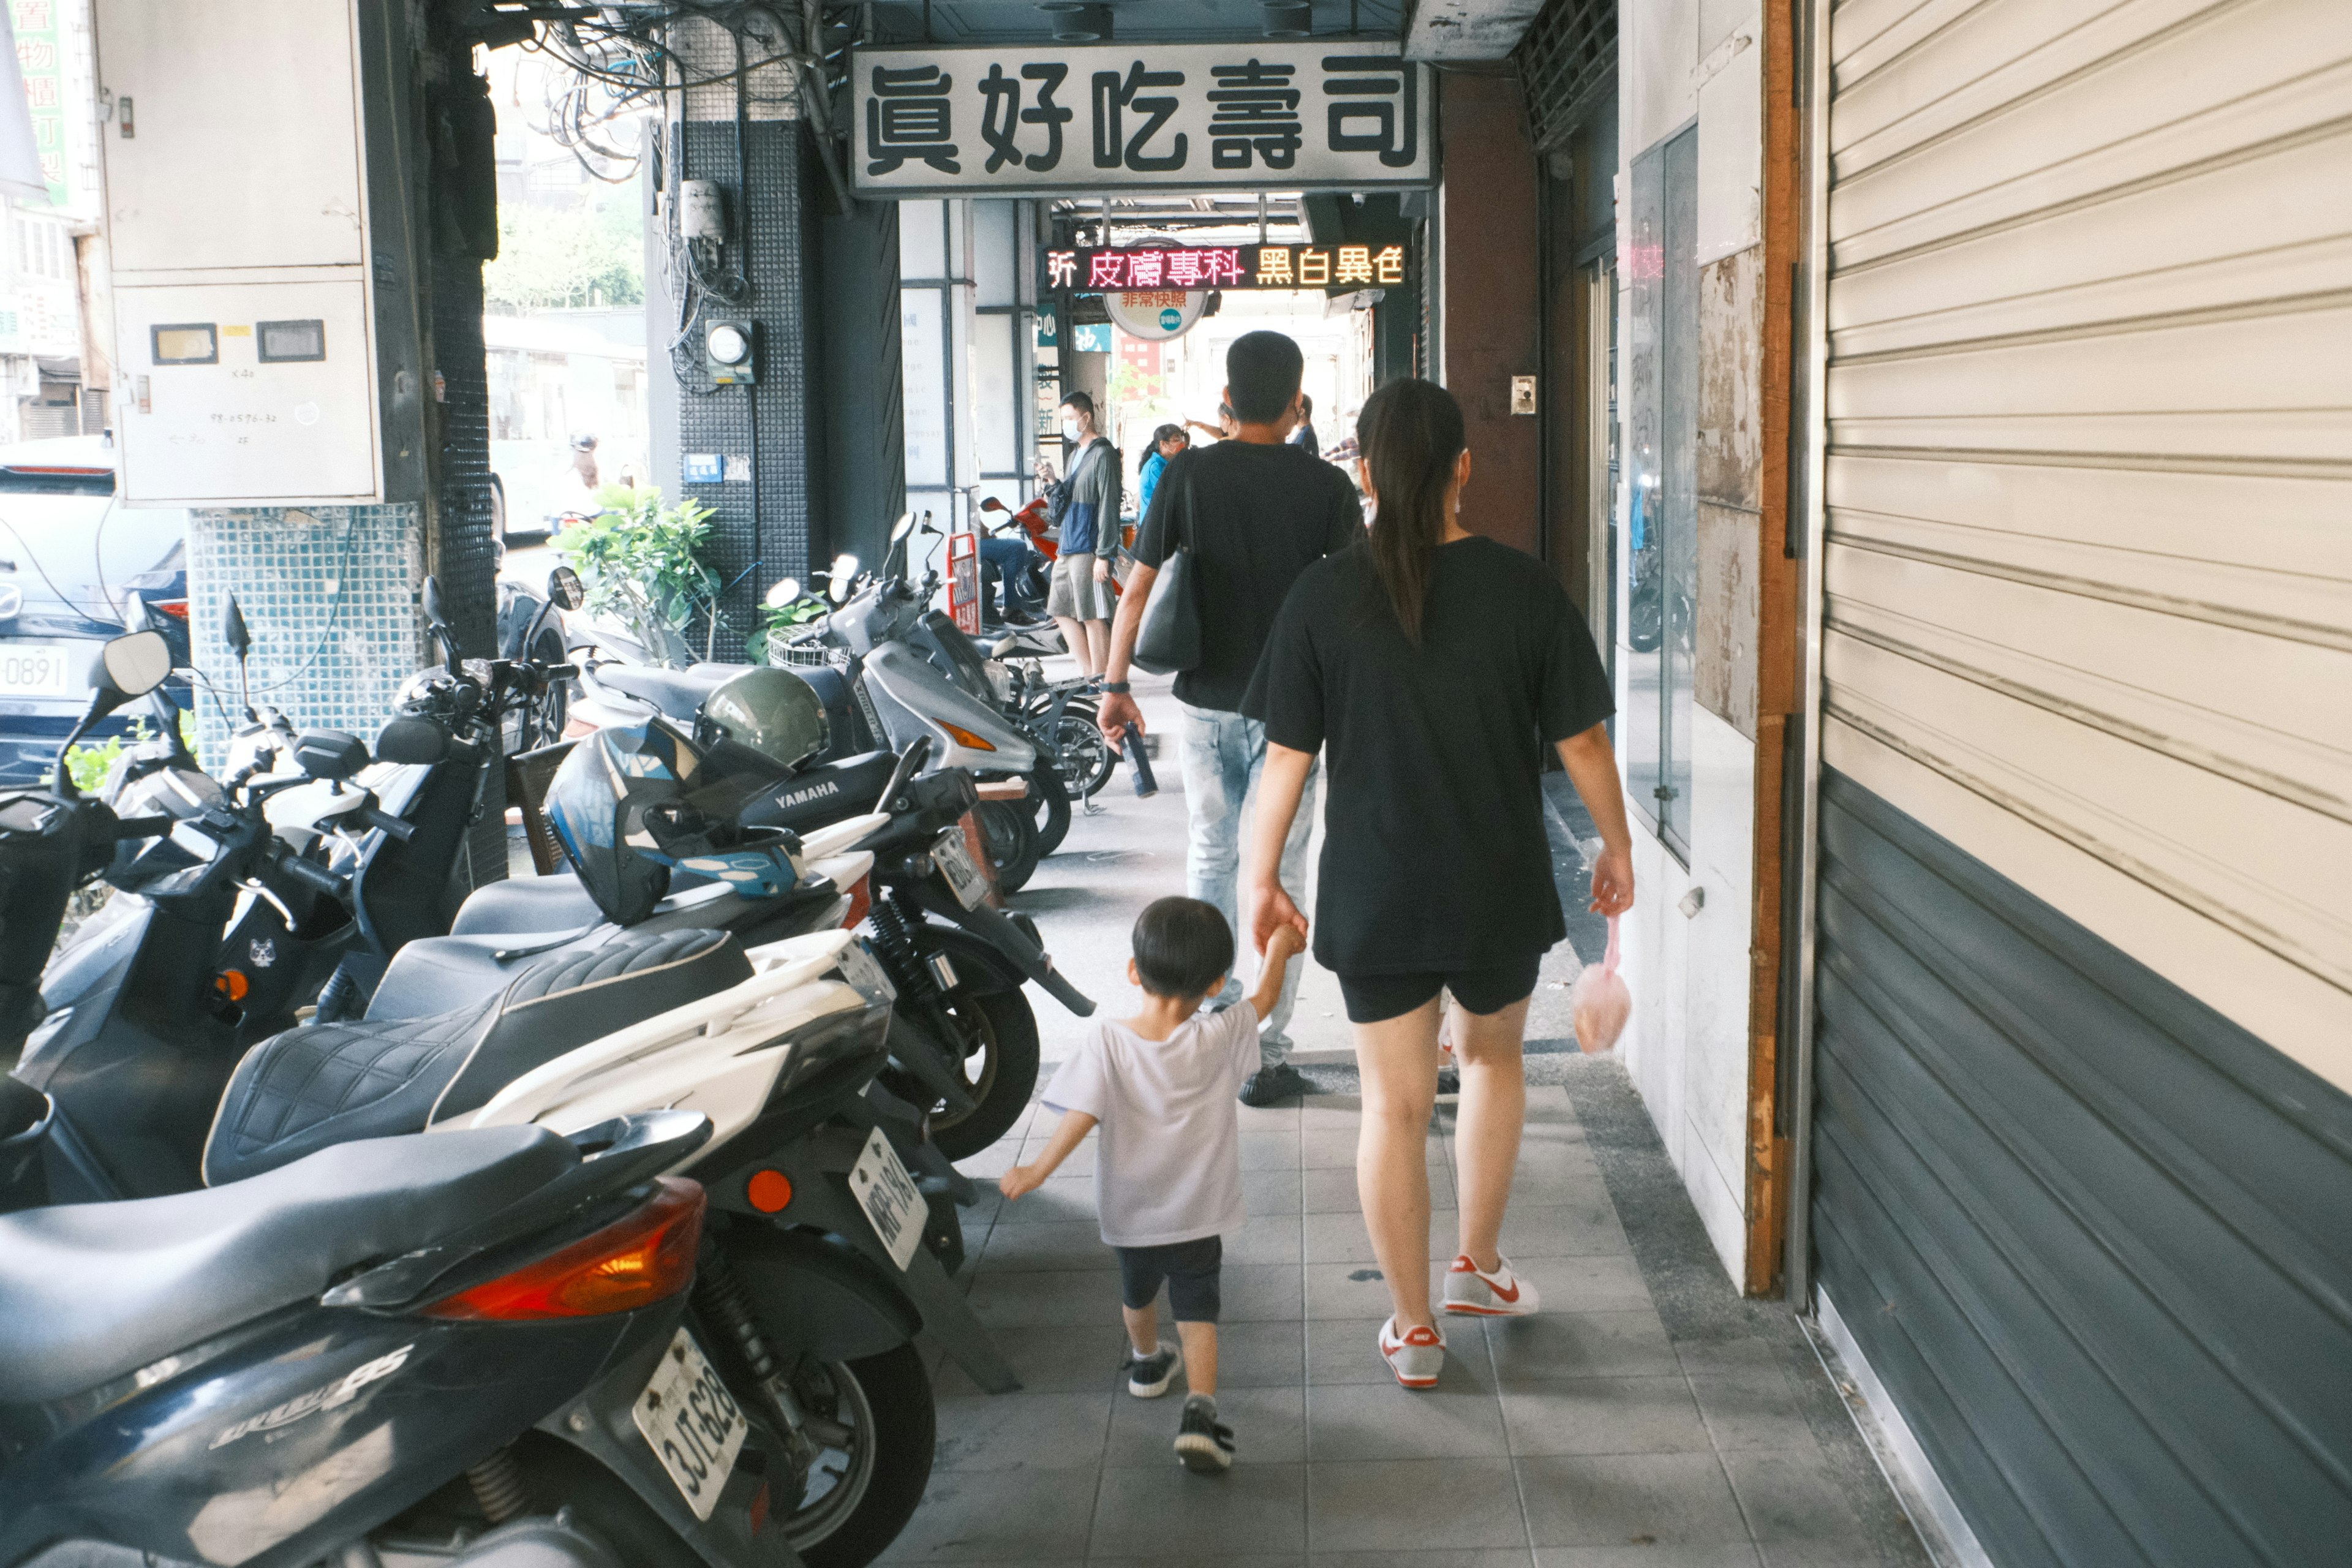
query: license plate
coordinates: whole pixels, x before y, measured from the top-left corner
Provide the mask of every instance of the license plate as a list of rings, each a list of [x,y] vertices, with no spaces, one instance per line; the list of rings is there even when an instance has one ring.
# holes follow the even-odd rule
[[[929,1209],[921,1193],[881,1130],[874,1129],[850,1174],[851,1191],[898,1268],[906,1269],[920,1240]]]
[[[709,1520],[748,1434],[748,1420],[688,1331],[680,1328],[655,1373],[632,1406],[633,1419],[698,1520]]]
[[[11,641],[0,642],[0,693],[23,696],[65,696],[78,694],[72,681],[81,664],[72,645]]]
[[[869,997],[886,1001],[896,1001],[897,994],[895,987],[880,963],[875,959],[863,942],[854,941],[842,951],[837,963],[844,981]]]
[[[976,908],[985,900],[988,889],[986,879],[974,865],[964,839],[961,827],[945,830],[935,844],[932,856],[960,902],[967,909]]]

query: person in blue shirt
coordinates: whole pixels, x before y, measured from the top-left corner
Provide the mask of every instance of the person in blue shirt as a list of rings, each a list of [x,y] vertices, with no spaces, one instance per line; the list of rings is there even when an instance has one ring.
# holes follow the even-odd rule
[[[1151,499],[1160,479],[1168,463],[1189,447],[1190,438],[1182,427],[1173,424],[1163,424],[1154,431],[1152,446],[1140,467],[1137,514],[1139,521],[1148,515]]]

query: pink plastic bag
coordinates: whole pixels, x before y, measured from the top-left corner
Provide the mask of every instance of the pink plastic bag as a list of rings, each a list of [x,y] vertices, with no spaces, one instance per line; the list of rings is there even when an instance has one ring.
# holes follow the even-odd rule
[[[1580,972],[1573,986],[1570,999],[1575,1030],[1581,1048],[1588,1053],[1602,1053],[1615,1047],[1631,1013],[1632,1002],[1629,989],[1617,972],[1620,957],[1619,920],[1615,915],[1609,917],[1609,940],[1604,958],[1600,965],[1589,965]]]

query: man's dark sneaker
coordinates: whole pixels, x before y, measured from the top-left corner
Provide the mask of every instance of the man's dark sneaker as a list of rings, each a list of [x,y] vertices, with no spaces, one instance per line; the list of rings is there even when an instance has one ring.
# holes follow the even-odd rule
[[[1181,1369],[1181,1354],[1179,1347],[1164,1343],[1149,1358],[1130,1355],[1126,1363],[1129,1392],[1140,1398],[1157,1398],[1167,1392],[1174,1376]]]
[[[1197,1394],[1187,1398],[1174,1447],[1181,1463],[1196,1474],[1220,1474],[1231,1467],[1235,1454],[1232,1428],[1216,1422],[1214,1399]]]
[[[1286,1062],[1271,1067],[1262,1068],[1246,1080],[1239,1092],[1240,1102],[1254,1108],[1271,1107],[1286,1100],[1315,1092],[1313,1084]]]

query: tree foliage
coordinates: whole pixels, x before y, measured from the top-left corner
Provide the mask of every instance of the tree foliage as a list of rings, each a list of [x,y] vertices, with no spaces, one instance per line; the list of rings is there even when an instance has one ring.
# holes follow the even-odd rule
[[[494,310],[516,310],[641,304],[645,299],[642,224],[632,201],[621,198],[584,210],[534,206],[509,206],[501,212],[499,258],[484,267],[486,301]]]

